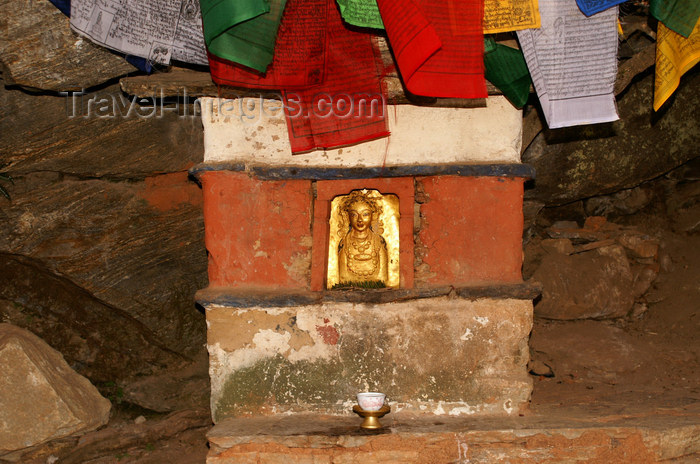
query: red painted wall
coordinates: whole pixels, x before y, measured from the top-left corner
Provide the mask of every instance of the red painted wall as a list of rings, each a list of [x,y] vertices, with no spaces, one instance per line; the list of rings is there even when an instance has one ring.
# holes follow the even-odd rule
[[[203,172],[201,179],[204,201],[205,241],[209,256],[209,279],[211,287],[239,287],[281,289],[308,289],[310,285],[311,253],[311,180],[264,181],[256,179],[245,173],[223,171]]]
[[[313,200],[311,180],[292,180],[282,181],[260,180],[241,172],[215,171],[200,174],[204,199],[205,239],[209,257],[209,278],[211,287],[221,287],[319,291],[325,287],[329,202],[335,195],[344,194],[355,188],[376,188],[385,193],[396,193],[400,198],[401,288],[517,282],[521,281],[523,214],[523,179],[513,178],[445,176],[424,177],[415,179],[421,193],[421,226],[415,242],[418,261],[414,263],[414,241],[413,218],[414,191],[412,178],[324,181],[316,182],[317,198]]]
[[[441,285],[456,285],[498,282],[521,282],[523,215],[522,211],[523,195],[523,178],[437,176],[418,179],[428,199],[420,208],[423,221],[417,244],[422,261],[430,268],[416,275],[416,286]]]

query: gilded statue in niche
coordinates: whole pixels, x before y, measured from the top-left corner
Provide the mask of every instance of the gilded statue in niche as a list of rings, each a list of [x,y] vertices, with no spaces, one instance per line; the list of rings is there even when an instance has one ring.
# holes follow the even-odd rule
[[[377,191],[364,189],[354,191],[347,195],[336,197],[331,203],[331,212],[327,287],[362,287],[369,288],[398,287],[399,283],[398,198],[394,195],[383,195]]]

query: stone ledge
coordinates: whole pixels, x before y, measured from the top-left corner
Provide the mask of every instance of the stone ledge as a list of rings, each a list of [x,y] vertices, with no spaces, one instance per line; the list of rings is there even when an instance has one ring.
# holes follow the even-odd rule
[[[445,175],[472,177],[511,177],[527,179],[535,179],[535,171],[530,165],[519,163],[479,164],[416,165],[373,167],[351,167],[347,168],[329,167],[311,167],[283,166],[273,167],[261,165],[248,164],[241,162],[211,162],[197,164],[189,170],[190,175],[198,179],[203,172],[216,171],[230,171],[237,172],[246,171],[258,178],[264,180],[306,179],[313,180],[362,179],[382,177],[415,177]]]
[[[286,307],[337,302],[366,303],[386,303],[438,297],[450,295],[455,297],[472,300],[483,298],[532,300],[541,293],[541,285],[536,282],[520,282],[522,283],[456,287],[447,286],[411,289],[341,290],[316,292],[306,291],[293,292],[287,291],[282,292],[263,289],[246,289],[222,287],[216,288],[209,287],[198,291],[195,295],[195,300],[202,306],[214,305],[239,308],[262,307]]]
[[[283,463],[341,463],[364,462],[401,464],[419,462],[442,463],[488,463],[497,462],[530,463],[553,462],[584,462],[649,463],[679,459],[683,462],[693,462],[700,452],[700,415],[696,404],[691,410],[668,410],[645,414],[615,414],[597,416],[585,410],[556,406],[514,417],[430,417],[392,412],[381,420],[385,428],[377,432],[365,431],[359,428],[360,417],[303,414],[280,416],[227,419],[216,425],[208,434],[210,447],[207,464]]]

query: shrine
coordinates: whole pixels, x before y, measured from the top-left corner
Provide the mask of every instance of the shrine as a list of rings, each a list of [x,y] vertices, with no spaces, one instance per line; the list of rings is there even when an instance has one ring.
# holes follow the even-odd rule
[[[534,175],[531,168],[519,162],[522,113],[498,95],[479,108],[430,108],[390,104],[386,109],[392,136],[359,145],[291,156],[283,116],[272,118],[263,109],[273,101],[244,102],[243,106],[212,98],[204,99],[205,161],[191,170],[203,187],[206,241],[209,258],[209,287],[198,292],[197,301],[206,309],[211,385],[211,408],[216,427],[243,418],[308,413],[332,417],[350,415],[357,391],[382,391],[394,414],[509,416],[526,408],[533,384],[525,369],[529,358],[527,342],[532,323],[532,299],[538,291],[521,280],[521,251],[523,183]],[[252,122],[225,111],[257,104],[261,117]]]

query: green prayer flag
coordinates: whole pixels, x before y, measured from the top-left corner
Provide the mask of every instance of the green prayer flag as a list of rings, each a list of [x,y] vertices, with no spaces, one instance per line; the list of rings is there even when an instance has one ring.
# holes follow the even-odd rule
[[[223,59],[238,63],[264,73],[272,61],[274,53],[274,47],[286,0],[200,0],[203,22],[204,36],[208,51],[212,54]]]
[[[484,57],[485,71],[485,78],[495,86],[502,91],[504,95],[515,107],[520,108],[526,103],[530,92],[531,80],[529,72],[522,51],[497,43],[490,37],[486,37],[484,41],[485,49]]]
[[[343,20],[349,24],[361,27],[365,27],[379,29],[384,29],[384,25],[380,14],[376,0],[337,0]]]
[[[651,0],[650,7],[650,11],[652,15],[670,29],[687,38],[694,28],[700,16],[700,0]]]

